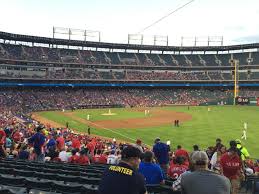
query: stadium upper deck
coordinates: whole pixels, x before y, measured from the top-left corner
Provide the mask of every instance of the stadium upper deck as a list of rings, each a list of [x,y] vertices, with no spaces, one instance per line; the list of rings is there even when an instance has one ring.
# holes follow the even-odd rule
[[[158,81],[163,82],[179,82],[183,81],[194,82],[232,82],[234,68],[231,60],[239,60],[239,80],[242,82],[257,82],[259,79],[259,43],[231,46],[187,47],[138,45],[80,41],[74,40],[57,39],[41,37],[22,35],[0,32],[0,78],[6,80],[24,79],[41,80],[78,80],[82,82],[89,81],[114,81],[126,81],[143,82],[150,81],[154,82]]]

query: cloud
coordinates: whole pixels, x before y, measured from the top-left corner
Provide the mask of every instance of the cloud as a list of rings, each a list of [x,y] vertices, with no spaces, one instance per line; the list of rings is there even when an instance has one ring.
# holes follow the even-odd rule
[[[225,26],[224,29],[230,31],[245,31],[246,29],[246,28],[243,24],[242,26],[240,25],[235,25],[231,26]]]
[[[258,43],[259,41],[259,34],[257,35],[245,36],[237,38],[233,40],[234,42],[243,43]]]

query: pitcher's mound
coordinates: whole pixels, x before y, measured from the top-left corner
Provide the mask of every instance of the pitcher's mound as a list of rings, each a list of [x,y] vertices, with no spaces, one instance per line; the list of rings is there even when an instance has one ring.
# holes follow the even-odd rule
[[[100,114],[105,116],[109,116],[118,115],[116,113],[112,113],[110,109],[109,109],[108,113],[106,113]]]
[[[116,113],[104,113],[100,115],[109,116],[118,115]]]

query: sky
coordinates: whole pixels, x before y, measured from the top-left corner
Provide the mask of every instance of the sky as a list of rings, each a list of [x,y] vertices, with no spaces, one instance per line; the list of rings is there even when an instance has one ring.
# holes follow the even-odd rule
[[[53,26],[97,31],[101,31],[101,41],[106,42],[123,43],[127,43],[128,38],[128,34],[137,34],[144,28],[172,11],[191,0],[0,0],[0,31],[21,34],[52,37],[52,32]],[[207,43],[203,42],[209,36],[223,36],[224,41],[224,45],[259,42],[259,0],[196,0],[177,12],[171,15],[155,25],[141,33],[144,37],[144,44],[153,44],[153,36],[156,35],[168,36],[169,41],[169,45],[180,45],[181,41],[181,37],[191,37],[184,40],[184,45],[188,46],[194,44],[193,40],[195,36],[200,37],[197,45],[203,45]],[[89,40],[95,40],[96,37],[88,37]],[[55,37],[66,38],[63,34]],[[157,44],[165,44],[165,42],[158,42]],[[138,43],[141,41],[137,40],[133,43]],[[77,39],[76,35],[71,38]]]

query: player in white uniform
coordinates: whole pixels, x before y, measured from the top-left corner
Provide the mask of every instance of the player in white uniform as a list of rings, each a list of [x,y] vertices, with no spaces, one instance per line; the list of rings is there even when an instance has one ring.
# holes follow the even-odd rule
[[[246,135],[247,131],[247,126],[248,126],[246,122],[244,122],[244,125],[243,134],[241,138],[241,139],[245,139],[246,141],[247,137]]]

